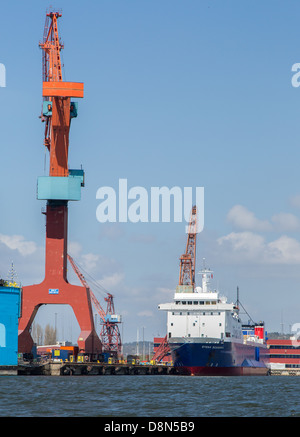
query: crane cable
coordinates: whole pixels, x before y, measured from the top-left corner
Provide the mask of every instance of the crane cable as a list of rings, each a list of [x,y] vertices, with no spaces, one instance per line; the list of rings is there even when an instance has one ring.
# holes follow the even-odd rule
[[[78,262],[74,260],[76,263],[76,264],[82,273],[83,272],[85,277],[89,277],[89,284],[91,284],[97,288],[98,288],[98,292],[99,290],[102,294],[103,295],[107,294],[111,294],[98,282],[81,266]],[[74,259],[73,256],[72,258]]]

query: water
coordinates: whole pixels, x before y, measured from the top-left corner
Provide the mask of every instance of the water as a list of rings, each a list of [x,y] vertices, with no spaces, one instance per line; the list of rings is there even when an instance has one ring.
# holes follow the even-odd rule
[[[63,417],[103,416],[108,417],[222,417],[283,417],[300,416],[300,378],[291,376],[247,377],[196,377],[167,375],[163,376],[132,376],[114,376],[107,375],[103,376],[67,376],[63,377],[29,376],[0,376],[0,416]]]

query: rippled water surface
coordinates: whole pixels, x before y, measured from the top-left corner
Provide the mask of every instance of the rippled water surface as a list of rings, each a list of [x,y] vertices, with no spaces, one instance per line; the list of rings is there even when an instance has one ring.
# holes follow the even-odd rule
[[[214,377],[164,376],[106,376],[68,376],[64,377],[28,376],[0,376],[0,416],[36,416],[59,417],[106,416],[119,417],[123,416],[148,417],[211,417],[218,416],[225,417],[229,416],[250,417],[279,417],[300,416],[300,377],[282,376],[254,377]]]

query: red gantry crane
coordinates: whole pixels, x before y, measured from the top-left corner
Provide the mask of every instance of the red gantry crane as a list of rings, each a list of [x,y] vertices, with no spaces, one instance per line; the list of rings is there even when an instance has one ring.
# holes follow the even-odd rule
[[[82,284],[89,292],[92,301],[97,311],[101,318],[102,322],[102,327],[100,335],[100,339],[102,344],[102,352],[108,352],[111,357],[119,358],[122,354],[122,346],[121,337],[118,324],[122,322],[120,316],[115,314],[114,302],[113,295],[107,292],[107,297],[104,298],[107,303],[107,308],[105,312],[91,289],[84,276],[79,269],[73,258],[68,254],[68,259],[74,271]]]
[[[30,333],[30,329],[35,316],[40,306],[46,304],[67,304],[71,306],[79,324],[81,331],[77,341],[80,351],[91,356],[102,352],[101,342],[95,331],[90,294],[87,287],[71,285],[67,279],[67,248],[68,226],[68,202],[81,200],[81,189],[84,185],[84,170],[72,170],[68,168],[69,134],[71,119],[77,116],[77,103],[71,101],[71,98],[83,98],[84,83],[68,82],[62,80],[62,70],[60,53],[63,48],[59,35],[57,23],[62,13],[55,11],[48,11],[46,17],[43,40],[40,44],[43,54],[43,85],[42,89],[43,101],[41,120],[45,123],[45,134],[44,143],[49,152],[49,176],[38,177],[37,192],[37,199],[47,201],[45,216],[46,216],[45,277],[42,283],[23,287],[21,317],[19,321],[19,353],[31,353],[33,342]]]
[[[195,283],[195,275],[196,253],[196,246],[197,224],[197,209],[195,205],[192,208],[189,224],[187,240],[186,249],[185,253],[180,257],[180,267],[179,282],[179,286],[187,286],[192,287],[192,292],[194,291]],[[153,359],[158,362],[162,360],[170,351],[167,340],[167,334],[154,354]]]

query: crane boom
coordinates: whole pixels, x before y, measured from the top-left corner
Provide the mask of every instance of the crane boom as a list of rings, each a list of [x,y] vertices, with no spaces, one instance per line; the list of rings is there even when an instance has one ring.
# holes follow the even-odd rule
[[[43,50],[43,81],[62,81],[62,73],[60,52],[64,47],[60,40],[59,36],[58,31],[57,19],[63,15],[59,12],[50,12],[46,14],[46,20],[44,30],[43,42],[39,44]]]
[[[50,155],[50,176],[61,177],[65,177],[69,176],[68,165],[69,134],[71,118],[77,116],[77,111],[74,111],[75,105],[70,100],[71,97],[83,98],[83,83],[67,82],[62,80],[62,69],[60,53],[64,47],[59,38],[57,21],[62,13],[50,11],[46,15],[43,40],[39,45],[43,52],[43,104],[41,118],[42,122],[46,122],[44,138],[44,145],[48,148]]]
[[[103,351],[115,355],[121,355],[122,349],[122,344],[120,332],[118,327],[118,323],[120,323],[119,317],[115,315],[115,310],[113,298],[113,294],[107,293],[107,297],[104,298],[107,303],[107,308],[106,312],[104,311],[96,297],[89,286],[84,276],[79,269],[75,262],[73,258],[68,254],[67,256],[70,263],[75,272],[83,286],[87,289],[90,295],[92,301],[96,309],[102,320],[102,327],[100,335]]]
[[[62,15],[58,12],[50,12],[46,14],[43,41],[39,45],[42,50],[43,48],[42,67],[43,82],[57,81],[62,82],[62,73],[60,52],[64,47],[59,38],[57,20]],[[52,117],[43,115],[45,111],[43,107],[41,120],[46,123],[45,125],[44,144],[50,152],[51,138],[51,121]],[[50,95],[48,98],[49,103],[47,106],[50,114],[53,99]],[[47,102],[47,98],[45,97],[42,99]]]
[[[105,319],[106,315],[99,302],[90,288],[85,278],[78,268],[75,262],[72,257],[68,254],[67,256],[70,263],[76,274],[84,287],[88,289],[90,294],[91,299],[95,306],[103,322],[105,322]]]
[[[170,349],[167,340],[167,335],[166,335],[160,344],[152,358],[155,361],[160,362],[170,351]]]
[[[197,211],[197,207],[193,206],[189,223],[187,242],[186,246],[186,250],[184,254],[180,258],[180,264],[179,285],[191,285],[194,289],[195,283],[195,273],[196,253],[196,249]]]

